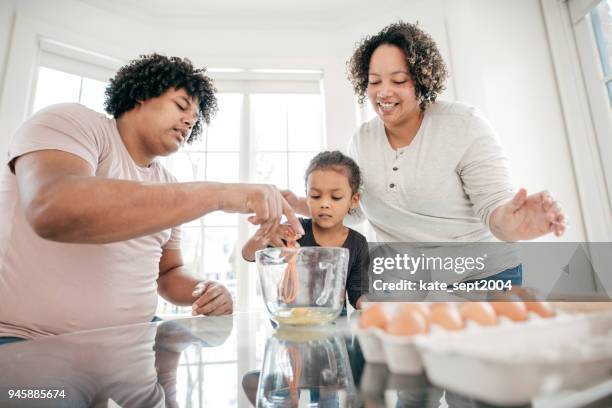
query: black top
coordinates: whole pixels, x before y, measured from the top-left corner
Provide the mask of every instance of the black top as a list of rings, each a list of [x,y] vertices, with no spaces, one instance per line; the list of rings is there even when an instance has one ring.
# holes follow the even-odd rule
[[[349,302],[352,306],[356,308],[356,303],[363,292],[361,287],[362,275],[366,278],[369,265],[369,253],[367,240],[363,235],[349,227],[349,233],[342,247],[348,249],[350,254],[349,261],[346,285],[346,290]],[[320,246],[316,241],[314,236],[311,219],[298,218],[304,230],[305,234],[297,241],[300,246]],[[368,291],[366,286],[363,291]]]

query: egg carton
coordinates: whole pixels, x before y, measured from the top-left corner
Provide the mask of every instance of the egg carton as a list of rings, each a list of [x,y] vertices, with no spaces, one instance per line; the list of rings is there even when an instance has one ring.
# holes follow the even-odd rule
[[[427,338],[448,333],[479,333],[499,330],[506,327],[529,326],[545,325],[551,321],[562,321],[569,318],[569,313],[559,313],[553,318],[542,318],[533,312],[529,312],[527,321],[521,322],[515,322],[503,316],[499,317],[499,324],[495,326],[481,326],[474,322],[468,321],[464,329],[458,332],[449,332],[441,326],[431,324],[429,333],[410,336],[402,336],[389,334],[379,328],[370,328],[364,329],[360,328],[357,320],[354,321],[354,329],[359,341],[365,360],[370,363],[377,364],[385,364],[389,367],[389,371],[396,374],[407,374],[414,375],[422,373],[425,368],[422,356],[416,345],[416,340],[420,338]],[[383,303],[383,309],[389,321],[402,303]],[[428,302],[422,303],[428,305]]]
[[[604,312],[588,315],[563,315],[553,318],[513,325],[509,324],[484,329],[458,332],[439,332],[426,335],[415,336],[413,344],[419,352],[428,378],[435,385],[490,404],[507,405],[517,405],[526,404],[534,398],[564,389],[579,389],[609,376],[612,368],[612,312]]]

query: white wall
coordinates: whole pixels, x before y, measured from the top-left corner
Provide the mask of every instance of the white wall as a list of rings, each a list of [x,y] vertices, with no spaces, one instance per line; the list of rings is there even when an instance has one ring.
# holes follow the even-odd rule
[[[0,2],[0,95],[2,91],[4,75],[5,70],[8,58],[9,49],[14,20],[15,6],[16,0],[8,0]]]
[[[570,220],[570,228],[562,240],[569,241],[585,241],[584,226],[559,97],[543,18],[539,0],[449,0],[452,12],[448,16],[450,37],[458,99],[468,101],[478,106],[487,116],[499,134],[511,161],[516,182],[532,192],[547,189],[554,193]]]
[[[352,90],[346,78],[345,65],[357,40],[396,20],[418,21],[436,39],[448,64],[451,77],[442,99],[457,99],[477,105],[492,122],[509,154],[517,183],[531,191],[549,188],[561,202],[572,223],[564,241],[585,241],[583,224],[546,35],[539,0],[413,0],[402,7],[391,10],[373,10],[371,18],[344,27],[313,30],[301,25],[299,29],[285,30],[230,27],[226,29],[206,29],[206,23],[161,30],[149,25],[143,20],[128,19],[74,0],[0,2],[0,59],[6,52],[6,44],[12,44],[6,70],[0,63],[0,74],[5,84],[0,101],[0,154],[4,155],[9,138],[24,118],[31,94],[31,82],[37,59],[37,37],[44,36],[123,60],[153,51],[190,57],[195,63],[215,67],[322,69],[326,106],[326,127],[328,147],[343,149],[356,126],[356,114]],[[8,24],[14,11],[17,16],[13,28]]]

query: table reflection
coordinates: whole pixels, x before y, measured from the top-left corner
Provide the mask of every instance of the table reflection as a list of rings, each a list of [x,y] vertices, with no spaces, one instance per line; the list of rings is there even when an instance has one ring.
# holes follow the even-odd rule
[[[332,335],[322,330],[313,330],[281,327],[267,340],[261,372],[248,373],[242,381],[249,393],[253,392],[252,384],[255,379],[248,378],[258,376],[257,399],[257,406],[266,408],[307,406],[312,407],[352,407],[358,405],[358,398],[352,375],[344,336]],[[248,398],[253,401],[252,395]]]
[[[38,339],[0,346],[0,407],[179,407],[247,408],[257,404],[262,407],[357,407],[379,408],[423,407],[474,408],[491,406],[475,400],[432,385],[425,375],[412,376],[391,374],[385,365],[366,364],[358,342],[350,329],[349,318],[340,318],[330,325],[308,328],[273,328],[267,315],[261,312],[251,312],[222,317],[196,317],[165,322],[125,326]],[[532,400],[533,408],[554,406],[581,407],[612,407],[612,379],[608,376],[602,383],[593,383],[584,389],[564,390]],[[44,399],[10,399],[8,390],[63,390],[66,398]]]
[[[209,347],[223,343],[232,331],[232,318],[230,317],[207,318],[207,324],[199,323],[196,330],[190,320],[128,326],[111,329],[82,332],[69,335],[50,337],[5,345],[0,348],[0,407],[97,407],[108,406],[110,400],[122,407],[178,407],[176,396],[176,375],[181,354],[188,346]],[[63,390],[66,396],[51,399],[29,398],[9,398],[9,391],[18,389],[37,390]]]

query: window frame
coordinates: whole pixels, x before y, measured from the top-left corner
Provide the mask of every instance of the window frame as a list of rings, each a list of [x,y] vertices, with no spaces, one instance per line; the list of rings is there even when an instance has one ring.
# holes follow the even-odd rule
[[[612,124],[611,105],[606,86],[606,82],[610,80],[610,77],[605,77],[601,64],[599,51],[593,28],[590,12],[574,20],[573,28],[575,36],[580,63],[583,71],[583,77],[592,117],[596,140],[599,148],[600,158],[604,173],[610,206],[612,206],[612,160],[604,156],[605,152],[612,152]]]
[[[588,11],[590,5],[595,4],[595,0],[541,0],[542,9],[549,41],[561,104],[569,147],[571,152],[574,172],[579,193],[579,197],[587,241],[596,242],[612,242],[612,194],[611,187],[612,173],[608,173],[611,160],[603,155],[608,154],[599,140],[607,134],[601,134],[601,126],[606,126],[605,121],[597,118],[593,106],[600,102],[592,100],[587,88],[585,67],[583,67],[581,54],[589,51],[580,50],[572,16],[577,10]],[[598,58],[593,61],[599,65]]]
[[[256,153],[253,140],[254,132],[250,95],[268,93],[303,93],[310,94],[317,93],[323,98],[322,85],[323,76],[322,71],[258,70],[233,70],[211,69],[207,72],[213,78],[218,93],[239,93],[243,95],[242,102],[239,153],[239,182],[249,183],[254,181]],[[244,261],[238,244],[235,248],[234,261],[234,266],[236,273],[236,296],[235,311],[245,311],[262,309],[263,305],[257,301],[257,277],[253,266]],[[237,243],[246,242],[250,234],[250,226],[245,217],[238,217]],[[325,126],[322,126],[322,147],[327,145]],[[325,108],[323,100],[322,113],[322,123],[324,123],[324,114]]]

